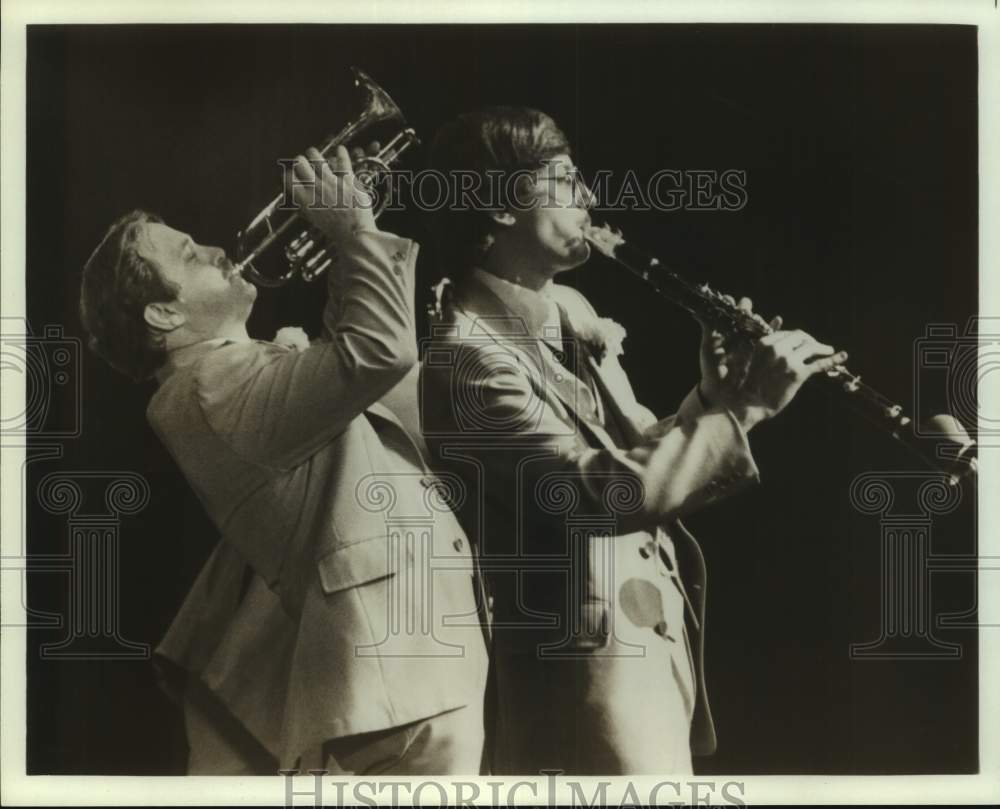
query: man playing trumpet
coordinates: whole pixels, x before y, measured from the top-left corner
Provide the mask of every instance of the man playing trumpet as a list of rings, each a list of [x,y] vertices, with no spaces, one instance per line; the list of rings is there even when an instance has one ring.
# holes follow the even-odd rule
[[[201,245],[147,213],[133,212],[114,223],[83,269],[81,314],[93,348],[118,369],[139,380],[155,375],[160,385],[148,407],[149,422],[170,451],[222,536],[157,652],[184,676],[183,700],[192,774],[274,774],[278,768],[322,768],[339,773],[479,773],[483,737],[482,708],[486,655],[474,594],[469,542],[453,515],[438,496],[423,457],[415,410],[414,243],[377,230],[368,199],[355,185],[349,156],[341,145],[331,167],[315,149],[294,163],[294,196],[301,212],[318,232],[336,244],[339,260],[329,271],[323,340],[301,349],[250,339],[245,326],[257,293],[220,249]],[[399,529],[393,519],[422,518],[422,531]]]

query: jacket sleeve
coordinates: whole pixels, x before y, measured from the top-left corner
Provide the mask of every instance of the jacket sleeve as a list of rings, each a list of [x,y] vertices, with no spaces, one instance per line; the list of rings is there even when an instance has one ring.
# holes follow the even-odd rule
[[[618,533],[650,528],[690,512],[760,480],[743,431],[731,413],[723,409],[699,410],[687,401],[675,417],[647,425],[642,441],[630,450],[596,447],[580,425],[537,392],[542,377],[500,344],[459,346],[450,364],[425,363],[423,393],[425,436],[437,461],[454,469],[479,469],[481,488],[490,495],[512,496],[544,510],[553,497],[565,497],[565,486],[571,486],[579,508],[616,517]]]
[[[198,400],[209,425],[241,456],[254,463],[284,469],[294,467],[344,430],[349,423],[400,381],[417,360],[413,307],[416,245],[411,241],[376,231],[363,231],[348,245],[338,245],[339,259],[329,273],[328,299],[324,313],[324,338],[300,352],[270,343],[236,343],[214,352],[201,362],[198,371]]]

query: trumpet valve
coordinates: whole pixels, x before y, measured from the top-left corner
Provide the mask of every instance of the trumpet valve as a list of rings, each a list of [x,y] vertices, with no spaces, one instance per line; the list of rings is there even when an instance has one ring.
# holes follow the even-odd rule
[[[301,260],[309,251],[314,246],[315,241],[308,230],[304,230],[288,244],[285,249],[285,253],[286,259],[290,262],[295,263]]]
[[[333,263],[333,259],[327,252],[326,248],[319,248],[304,264],[301,269],[301,275],[303,279],[308,282],[313,280],[322,273]]]

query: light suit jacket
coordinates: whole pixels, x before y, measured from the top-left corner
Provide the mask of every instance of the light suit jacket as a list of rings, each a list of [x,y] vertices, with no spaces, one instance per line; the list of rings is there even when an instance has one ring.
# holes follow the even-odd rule
[[[476,612],[469,543],[421,457],[416,411],[416,348],[413,315],[414,243],[388,234],[363,231],[353,244],[339,245],[340,257],[330,276],[324,339],[301,351],[268,342],[209,341],[174,352],[148,409],[149,422],[172,454],[220,532],[222,540],[198,578],[157,652],[198,678],[282,765],[293,766],[299,757],[327,739],[396,726],[481,700],[486,668],[485,646]]]
[[[612,736],[642,722],[625,693],[632,683],[652,695],[671,687],[668,671],[634,670],[622,679],[610,670],[636,656],[653,661],[654,635],[668,639],[675,662],[687,668],[698,689],[691,741],[695,753],[712,753],[716,740],[703,685],[701,633],[690,648],[682,617],[687,604],[691,627],[704,623],[705,569],[698,545],[678,518],[760,480],[742,428],[730,412],[721,408],[703,409],[693,390],[675,415],[660,421],[638,403],[614,350],[601,352],[567,341],[563,351],[553,353],[543,345],[544,316],[523,301],[512,302],[492,277],[476,270],[458,286],[424,357],[422,395],[425,437],[437,462],[465,478],[472,492],[462,516],[468,529],[481,531],[481,564],[495,591],[494,644],[496,659],[527,661],[566,652],[602,670],[595,683],[609,683],[605,693],[595,697],[602,727],[577,727],[577,733]],[[550,293],[563,311],[564,325],[580,335],[592,331],[599,318],[582,294],[557,283]],[[501,693],[499,711],[508,717],[512,709]],[[679,587],[678,566],[687,587]],[[544,709],[545,697],[531,703]],[[580,381],[590,375],[594,388]]]

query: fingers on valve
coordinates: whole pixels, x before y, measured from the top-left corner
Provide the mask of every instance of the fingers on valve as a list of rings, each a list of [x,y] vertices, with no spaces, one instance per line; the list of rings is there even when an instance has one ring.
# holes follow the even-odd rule
[[[299,180],[306,182],[313,182],[315,179],[314,165],[307,156],[302,155],[298,155],[293,165],[293,171]]]
[[[352,164],[350,156],[345,146],[342,144],[337,146],[332,162],[335,171],[346,175],[351,173],[352,169]]]

